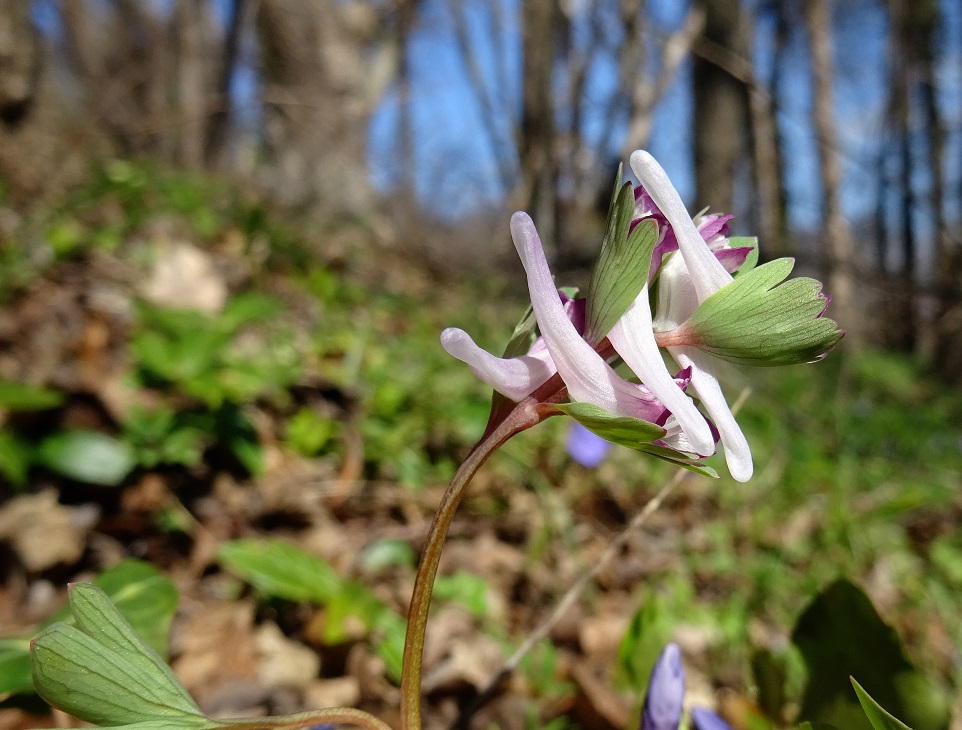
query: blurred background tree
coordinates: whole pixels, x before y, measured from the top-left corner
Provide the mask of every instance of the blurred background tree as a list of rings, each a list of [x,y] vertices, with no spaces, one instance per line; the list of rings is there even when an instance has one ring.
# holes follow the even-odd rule
[[[688,3],[648,0],[377,0],[211,0],[68,2],[52,0],[10,0],[0,10],[0,175],[12,200],[33,206],[56,197],[85,177],[92,163],[115,157],[145,157],[248,181],[279,200],[312,209],[368,216],[374,208],[390,216],[398,240],[411,247],[444,239],[445,251],[495,258],[505,252],[503,211],[522,207],[532,212],[562,272],[583,269],[592,254],[614,165],[634,148],[650,147],[662,158],[695,211],[705,205],[737,214],[737,231],[761,234],[764,256],[792,255],[828,282],[840,321],[861,341],[931,358],[946,378],[962,379],[962,6],[947,0],[698,0]]]

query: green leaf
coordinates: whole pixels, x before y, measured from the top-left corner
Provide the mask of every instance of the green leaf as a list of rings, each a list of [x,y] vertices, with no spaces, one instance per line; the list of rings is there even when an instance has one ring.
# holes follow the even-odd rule
[[[25,487],[28,482],[28,475],[33,451],[29,443],[0,428],[0,475],[9,481],[14,487],[19,489]]]
[[[665,437],[666,431],[658,425],[640,419],[624,416],[616,416],[601,407],[583,402],[569,402],[554,405],[557,409],[572,417],[592,432],[614,443],[635,448],[641,443],[646,443]]]
[[[778,259],[751,270],[716,292],[702,303],[693,315],[681,328],[697,342],[698,348],[726,360],[744,365],[773,366],[810,362],[821,358],[843,335],[836,321],[820,316],[827,302],[820,294],[822,287],[818,280],[802,277],[784,282],[794,266],[793,259]]]
[[[839,730],[834,726],[826,723],[816,722],[804,722],[798,725],[799,730]]]
[[[487,597],[488,586],[485,580],[480,577],[463,570],[459,570],[451,575],[436,578],[432,596],[441,601],[450,601],[459,603],[467,608],[469,612],[478,617],[486,616],[488,610]]]
[[[361,554],[361,564],[365,571],[376,572],[391,567],[403,567],[414,568],[417,563],[417,554],[409,543],[399,538],[385,538],[368,545]]]
[[[108,435],[95,431],[76,429],[53,434],[42,441],[36,452],[36,462],[64,476],[84,482],[104,486],[117,486],[124,480],[137,463],[128,445]]]
[[[616,180],[616,191],[609,209],[606,231],[588,289],[585,338],[590,344],[596,344],[604,338],[637,297],[647,282],[652,253],[657,244],[658,234],[657,224],[652,220],[642,221],[629,233],[635,205],[633,185],[627,182],[618,189]],[[618,181],[622,170],[619,166]]]
[[[115,725],[163,720],[171,727],[201,727],[207,722],[189,695],[157,653],[136,634],[102,590],[90,584],[75,584],[70,591],[70,602],[76,626],[58,623],[44,630],[32,643],[33,679],[38,694],[49,703],[80,719],[100,725]]]
[[[7,381],[0,381],[0,408],[13,412],[44,410],[59,407],[64,401],[64,396],[61,392],[51,389],[27,385],[22,383]]]
[[[808,670],[808,681],[803,696],[799,717],[808,720],[826,722],[847,730],[871,730],[871,726],[850,687],[849,676],[858,676],[872,695],[917,730],[944,730],[948,727],[949,711],[945,695],[910,664],[893,629],[884,623],[865,594],[856,586],[845,580],[837,580],[815,597],[798,620],[791,638],[800,650]]]
[[[30,651],[30,642],[28,638],[9,638],[0,640],[0,701],[11,695],[33,692],[33,687],[31,676]]]
[[[149,563],[137,560],[126,560],[104,571],[93,580],[93,584],[105,592],[121,614],[152,649],[162,657],[167,657],[169,630],[177,607],[178,595],[174,583]]]
[[[343,581],[329,564],[317,557],[297,547],[278,540],[236,540],[221,544],[216,556],[220,563],[252,585],[263,594],[296,602],[310,601],[327,604],[341,592]]]
[[[136,560],[126,560],[96,576],[93,582],[106,593],[123,616],[160,656],[166,656],[169,629],[177,605],[177,593],[173,583],[149,563]],[[32,692],[30,656],[30,641],[27,637],[0,640],[0,697]],[[46,622],[45,626],[58,622],[73,623],[70,606],[66,606]]]
[[[861,686],[853,677],[850,679],[860,702],[865,713],[871,723],[874,730],[912,730],[908,726],[900,721],[881,707]]]
[[[717,472],[712,468],[702,463],[697,455],[689,456],[683,453],[651,442],[664,438],[666,431],[658,425],[640,419],[614,415],[604,409],[594,405],[582,402],[554,404],[554,407],[572,417],[590,431],[612,442],[656,457],[702,475],[718,478]]]
[[[666,643],[670,640],[673,622],[670,614],[665,609],[663,599],[653,591],[648,598],[635,613],[618,647],[617,666],[620,681],[640,697],[644,695],[653,666]]]

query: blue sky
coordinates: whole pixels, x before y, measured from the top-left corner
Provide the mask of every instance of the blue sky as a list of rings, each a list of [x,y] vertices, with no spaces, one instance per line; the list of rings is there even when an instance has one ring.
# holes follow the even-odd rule
[[[450,218],[499,203],[504,196],[490,142],[482,124],[481,109],[472,90],[455,38],[448,0],[423,0],[410,48],[413,84],[411,99],[400,99],[396,89],[389,89],[370,122],[367,166],[375,186],[387,191],[398,178],[397,133],[400,105],[410,103],[416,144],[415,179],[420,199],[435,211]],[[885,118],[886,15],[877,1],[847,2],[846,11],[835,18],[837,120],[844,168],[843,207],[851,220],[872,216],[876,202],[875,157],[878,134]],[[779,122],[784,142],[791,225],[800,229],[816,229],[820,213],[818,165],[814,135],[810,124],[811,84],[804,34],[798,34],[788,50]],[[509,111],[502,119],[501,133],[509,140],[520,106],[520,74],[521,56],[518,0],[490,0],[500,2],[502,26],[494,28],[495,21],[485,10],[491,2],[463,1],[468,16],[471,39],[490,89]],[[691,62],[686,62],[657,108],[648,148],[661,162],[693,210],[712,201],[694,201],[690,121],[699,108],[690,91]],[[949,43],[940,67],[941,107],[949,128],[946,179],[950,190],[957,190],[962,168],[962,64],[957,43]],[[604,101],[615,92],[616,75],[610,59],[602,58],[592,69],[587,90],[599,103],[590,107],[582,129],[586,137],[595,141],[605,128]],[[232,87],[243,124],[256,128],[258,120],[256,60],[249,51],[235,74]],[[648,0],[648,11],[656,27],[668,30],[678,27],[688,5],[672,0]],[[772,51],[771,28],[760,22],[753,60],[760,76],[767,77]],[[54,0],[34,3],[34,17],[43,31],[55,36],[59,31]],[[957,3],[943,0],[946,36],[962,38],[962,12]],[[923,198],[928,185],[924,147],[917,146],[920,170],[914,183]],[[216,19],[225,25],[230,6],[229,0],[212,0]],[[950,220],[962,215],[957,195],[946,197]],[[612,147],[619,147],[625,124],[620,119],[615,125]],[[507,89],[495,85],[499,63],[507,74]],[[173,0],[153,0],[159,12],[170,12]],[[924,234],[929,222],[924,207],[918,221]],[[583,6],[580,0],[571,0],[575,10]]]

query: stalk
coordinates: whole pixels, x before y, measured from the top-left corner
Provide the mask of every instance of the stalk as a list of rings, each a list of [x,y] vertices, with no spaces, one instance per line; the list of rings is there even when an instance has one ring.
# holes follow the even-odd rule
[[[434,517],[418,567],[409,610],[402,667],[401,690],[401,730],[421,730],[421,691],[423,654],[426,628],[434,583],[444,542],[449,528],[469,482],[492,453],[515,434],[537,424],[551,413],[546,411],[535,397],[535,393],[517,405],[500,423],[489,429],[461,465],[443,496]]]

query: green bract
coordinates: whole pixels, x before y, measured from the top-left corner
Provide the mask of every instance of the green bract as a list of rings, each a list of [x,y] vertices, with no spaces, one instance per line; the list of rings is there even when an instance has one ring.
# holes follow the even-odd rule
[[[647,281],[653,251],[658,241],[658,226],[653,220],[640,221],[629,235],[630,225],[634,215],[634,189],[630,182],[618,187],[622,171],[619,166],[615,189],[609,209],[606,230],[597,261],[592,273],[587,299],[585,338],[590,344],[596,344],[604,338],[639,294]]]
[[[785,258],[770,262],[745,273],[707,298],[681,328],[699,349],[734,363],[759,366],[789,365],[819,360],[843,335],[835,321],[820,317],[827,303],[821,293],[822,285],[814,279],[803,277],[784,282],[794,267],[794,259]]]
[[[665,438],[667,434],[666,430],[656,424],[637,418],[615,415],[604,409],[592,404],[583,402],[570,402],[553,405],[554,407],[573,418],[590,431],[613,443],[652,455],[705,476],[718,477],[716,470],[697,462],[701,457],[694,455],[686,460],[684,452],[665,446],[661,446],[652,442]]]

